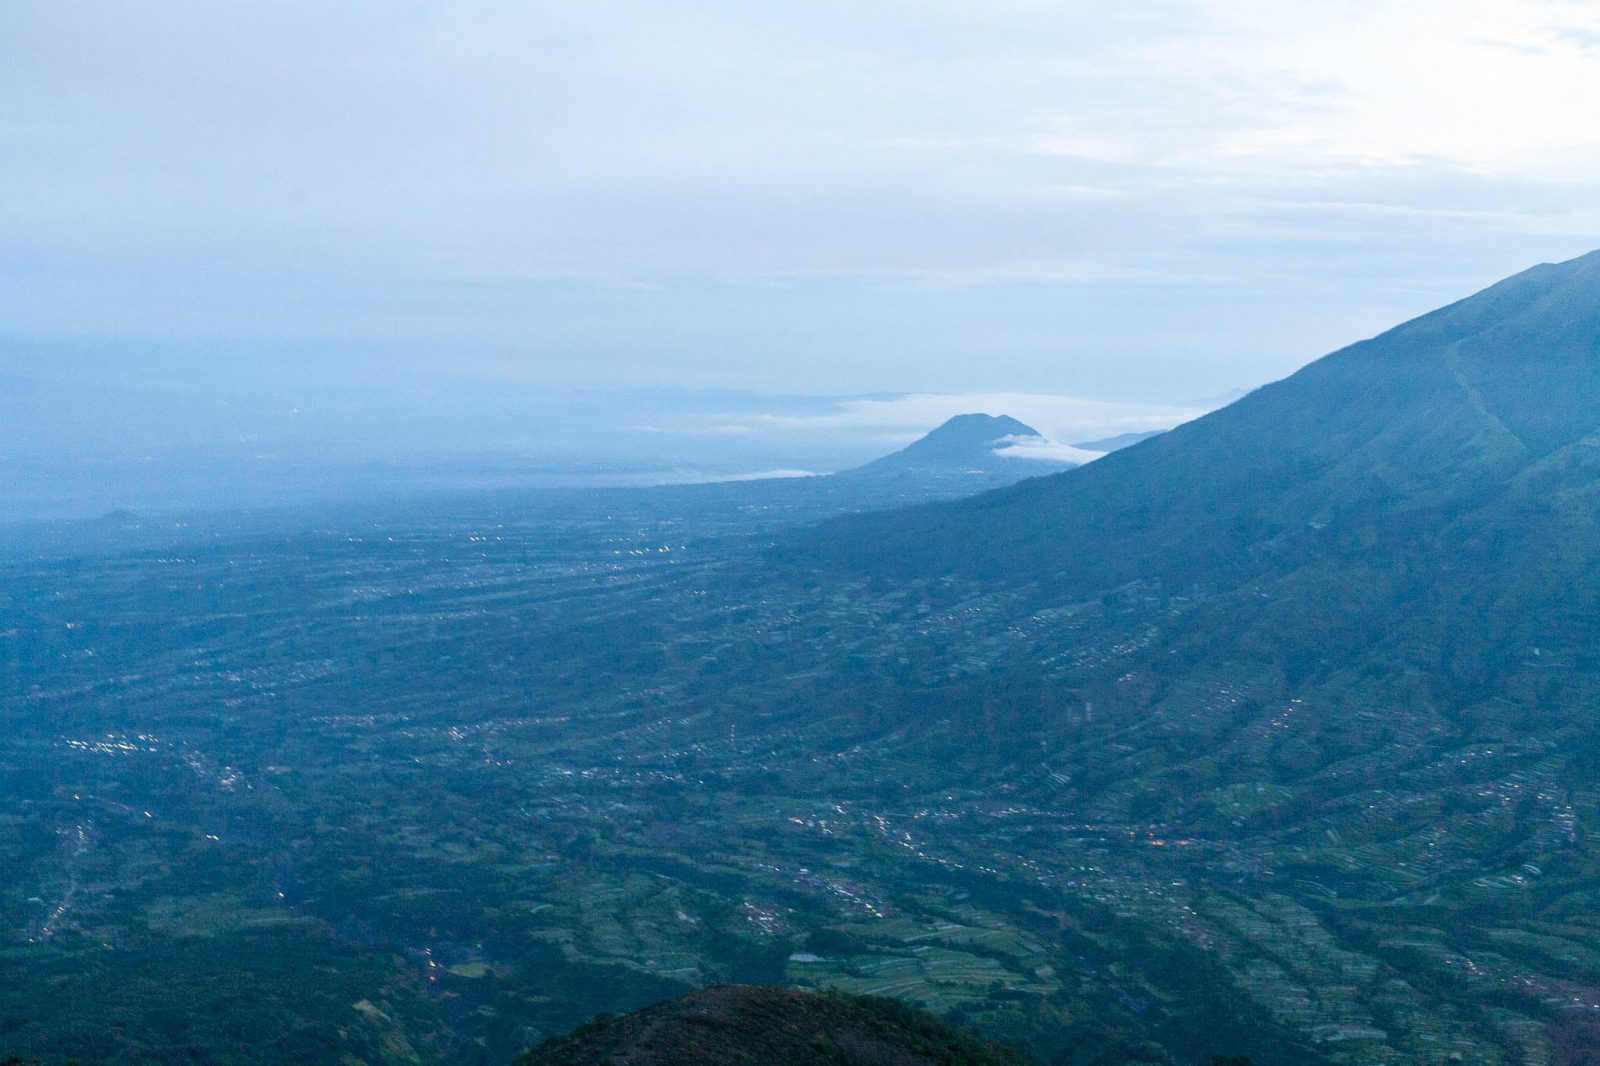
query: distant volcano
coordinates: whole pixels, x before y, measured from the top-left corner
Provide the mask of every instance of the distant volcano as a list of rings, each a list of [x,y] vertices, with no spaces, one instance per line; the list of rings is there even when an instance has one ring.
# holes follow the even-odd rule
[[[955,416],[904,449],[838,475],[851,478],[896,479],[916,480],[962,478],[976,480],[1012,480],[1060,471],[1078,465],[1074,462],[1051,459],[1022,458],[1001,454],[996,451],[1015,441],[1031,439],[1043,444],[1046,440],[1037,430],[1011,417],[975,413]]]

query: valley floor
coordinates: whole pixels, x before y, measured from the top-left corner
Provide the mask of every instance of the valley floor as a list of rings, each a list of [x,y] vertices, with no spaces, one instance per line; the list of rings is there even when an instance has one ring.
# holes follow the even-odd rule
[[[497,1062],[602,1010],[623,1011],[717,981],[780,983],[901,997],[1054,1062],[1192,1062],[1232,1053],[1260,1062],[1577,1064],[1600,1040],[1600,863],[1590,841],[1600,802],[1580,732],[1528,731],[1517,700],[1489,701],[1467,722],[1417,686],[1411,698],[1364,678],[1292,677],[1269,657],[1212,659],[1186,640],[1232,592],[1135,584],[1088,602],[1061,602],[1038,588],[983,589],[941,579],[901,584],[819,572],[788,557],[782,530],[737,514],[583,513],[542,518],[441,518],[66,560],[13,563],[0,574],[0,793],[0,968],[28,979],[0,984],[0,1054],[91,1062],[204,1061]],[[1301,588],[1255,588],[1261,611],[1287,610]],[[1571,661],[1551,647],[1517,668],[1535,679]]]

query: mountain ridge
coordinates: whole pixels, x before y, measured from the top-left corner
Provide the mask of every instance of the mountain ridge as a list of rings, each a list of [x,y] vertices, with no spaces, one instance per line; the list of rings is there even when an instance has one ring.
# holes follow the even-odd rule
[[[1589,1066],[1600,1043],[1596,900],[1600,863],[1600,438],[1581,398],[1600,374],[1600,276],[1585,263],[1544,269],[1357,345],[1216,415],[1065,474],[974,499],[792,533],[815,506],[747,509],[723,489],[603,500],[529,523],[517,510],[428,515],[166,552],[0,568],[9,731],[0,758],[23,831],[0,834],[12,939],[8,950],[40,980],[0,986],[13,1047],[47,1059],[170,1059],[315,1060],[499,1062],[602,1011],[627,1011],[718,982],[889,991],[1054,1064],[1195,1063],[1221,1053],[1268,1062]],[[196,1004],[192,1026],[171,1025],[172,997]]]
[[[1224,563],[1229,555],[1309,523],[1392,521],[1404,512],[1459,508],[1503,483],[1533,460],[1572,444],[1600,426],[1600,383],[1594,338],[1600,337],[1600,252],[1561,265],[1536,267],[1470,297],[1327,356],[1221,410],[1083,467],[961,501],[902,514],[854,518],[853,533],[827,548],[827,534],[811,542],[826,556],[861,568],[913,573],[918,561],[988,577],[1023,572],[1086,592],[1160,570],[1179,580]],[[989,552],[940,552],[936,527],[978,531]],[[1554,381],[1529,380],[1526,352],[1541,351],[1560,373]],[[1074,558],[1052,557],[1069,547]]]

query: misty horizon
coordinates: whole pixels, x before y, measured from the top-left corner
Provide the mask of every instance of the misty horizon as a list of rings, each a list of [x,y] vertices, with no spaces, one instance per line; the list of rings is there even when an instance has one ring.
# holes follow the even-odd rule
[[[1600,244],[1595,210],[1594,13],[1569,3],[1371,5],[1346,14],[1229,0],[1091,13],[1041,4],[896,3],[662,11],[637,3],[481,5],[449,13],[357,3],[332,8],[286,3],[229,11],[189,2],[136,11],[108,5],[11,5],[0,20],[0,370],[0,512],[11,519],[131,506],[294,500],[355,490],[374,463],[427,484],[500,479],[511,467],[647,481],[837,469],[877,456],[967,409],[1032,420],[1056,444],[1177,423],[1215,397],[1251,389],[1536,262],[1563,260]],[[859,403],[883,396],[972,398],[882,408],[876,424]]]
[[[494,381],[432,381],[425,375],[334,381],[270,375],[156,373],[145,363],[134,372],[52,373],[53,367],[0,378],[0,449],[12,460],[0,480],[0,501],[10,521],[92,518],[110,511],[220,510],[471,489],[649,485],[831,473],[896,451],[956,414],[1013,414],[1036,428],[1056,451],[1036,447],[1012,453],[1048,461],[1082,441],[1172,427],[1233,398],[1238,392],[1165,403],[1138,403],[1015,393],[795,396],[660,388],[558,391]]]
[[[883,1066],[1600,1066],[1600,4],[1589,0],[1138,0],[470,0],[452,5],[374,0],[28,0],[0,5],[0,963],[0,1063],[405,1066]]]

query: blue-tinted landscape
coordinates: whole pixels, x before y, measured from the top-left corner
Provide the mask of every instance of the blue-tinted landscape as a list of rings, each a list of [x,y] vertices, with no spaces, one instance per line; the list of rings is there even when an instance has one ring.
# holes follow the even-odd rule
[[[1600,1059],[1600,424],[1599,15],[1570,3],[1300,5],[1190,0],[1103,11],[1053,3],[643,4],[302,5],[66,4],[0,10],[0,974],[0,1061],[12,1063],[1006,1066],[1594,1066]]]

